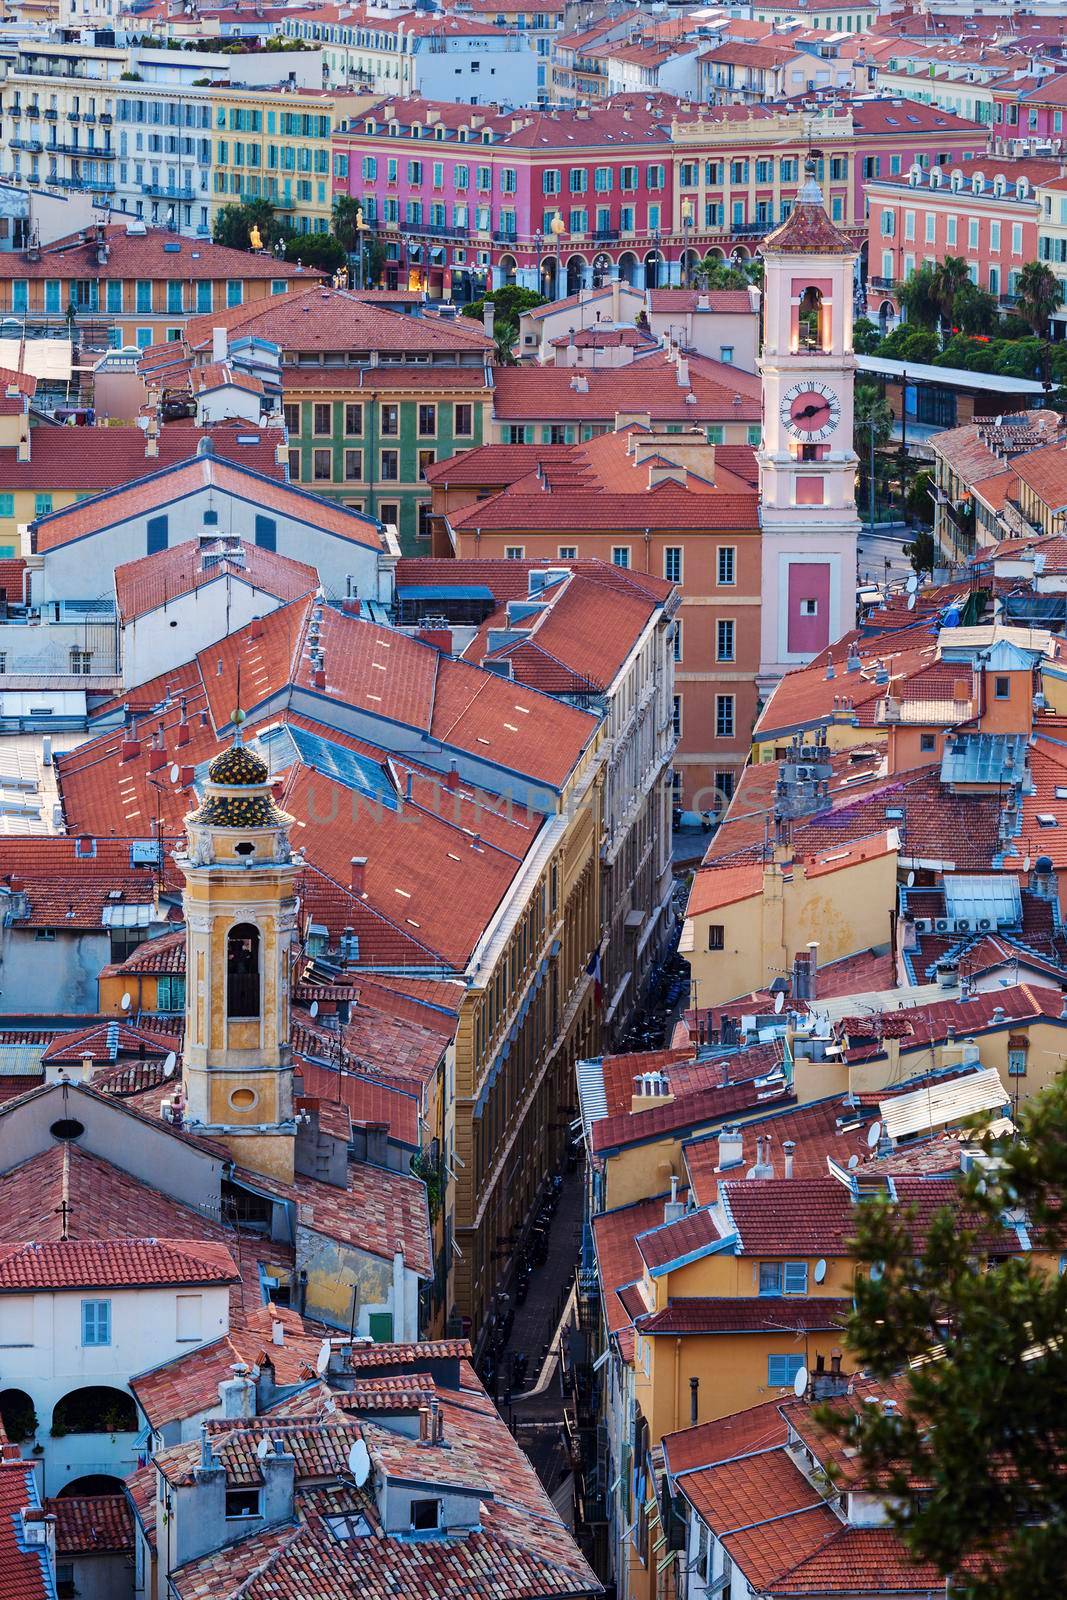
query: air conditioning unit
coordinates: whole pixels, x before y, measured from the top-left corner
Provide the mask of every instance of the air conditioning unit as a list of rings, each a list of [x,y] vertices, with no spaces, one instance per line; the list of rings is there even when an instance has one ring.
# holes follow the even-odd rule
[[[952,930],[953,925],[949,919],[945,918],[939,918],[934,920],[934,931],[939,934],[946,934]]]
[[[930,934],[933,930],[933,920],[929,918],[917,918],[914,923],[915,931],[921,934]]]
[[[994,928],[995,924],[992,919],[986,918],[977,920],[976,927],[979,932],[989,932]]]
[[[955,931],[961,933],[969,933],[972,928],[971,919],[961,918],[955,920]]]

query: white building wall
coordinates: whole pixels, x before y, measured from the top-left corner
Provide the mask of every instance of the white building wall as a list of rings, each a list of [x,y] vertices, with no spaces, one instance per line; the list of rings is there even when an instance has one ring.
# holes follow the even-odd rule
[[[448,39],[444,50],[431,51],[425,38],[414,57],[416,75],[414,91],[428,99],[477,104],[502,102],[515,106],[536,105],[538,93],[538,67],[536,51],[529,41],[509,38],[505,41],[474,37]]]
[[[164,606],[128,622],[121,630],[122,685],[129,689],[186,662],[205,647],[242,628],[254,618],[266,616],[278,608],[281,602],[273,595],[224,573],[214,582],[171,601]]]

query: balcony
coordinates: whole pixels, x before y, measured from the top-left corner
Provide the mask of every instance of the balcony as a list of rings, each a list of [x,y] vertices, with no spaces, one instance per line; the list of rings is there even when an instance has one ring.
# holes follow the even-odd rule
[[[1016,306],[1019,302],[1019,298],[1018,294],[1010,293],[1001,293],[998,298],[998,302],[1001,307],[1010,308]]]
[[[10,147],[15,150],[23,150],[28,152],[38,154],[43,152],[43,146],[41,141],[32,139],[14,138],[10,140]]]
[[[97,120],[95,113],[87,113],[83,115],[82,120],[86,126],[95,125]]]
[[[19,119],[23,114],[22,107],[17,103],[8,109],[8,115],[13,119]]]
[[[73,123],[79,123],[81,120],[81,114],[77,111],[67,111],[67,120]]]
[[[389,224],[403,235],[432,239],[465,240],[471,236],[471,229],[452,228],[425,223],[403,223]]]
[[[593,231],[591,238],[596,242],[601,243],[617,243],[620,239],[620,231],[611,229],[605,230],[598,229]]]
[[[112,114],[108,113],[101,113],[99,116],[99,122],[101,126],[111,127],[113,121]]]
[[[191,188],[182,188],[161,184],[153,184],[149,183],[141,185],[142,192],[150,197],[157,198],[186,200],[190,201],[195,198],[195,191]]]
[[[46,108],[43,113],[44,118],[51,121],[55,121],[57,119],[58,113],[56,108]]]
[[[516,245],[518,241],[518,235],[517,231],[505,230],[493,230],[492,235],[492,239],[494,243]]]

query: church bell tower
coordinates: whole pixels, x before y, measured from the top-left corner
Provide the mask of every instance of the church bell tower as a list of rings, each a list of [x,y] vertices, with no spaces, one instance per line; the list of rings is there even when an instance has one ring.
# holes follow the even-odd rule
[[[791,215],[764,240],[764,338],[761,362],[763,409],[762,441],[758,456],[761,509],[761,663],[757,683],[765,695],[786,671],[803,664],[854,627],[859,522],[855,502],[856,455],[853,449],[853,396],[855,363],[852,341],[855,248],[832,222],[825,209],[812,160]]]
[[[300,868],[290,852],[289,833],[293,818],[276,808],[264,760],[238,742],[211,761],[203,804],[186,819],[187,851],[176,858],[186,880],[183,901],[187,932],[186,1000],[183,1088],[187,1125],[228,1144],[239,1164],[289,1181],[292,1177],[295,1139],[289,1035],[289,972],[296,922],[295,880]]]

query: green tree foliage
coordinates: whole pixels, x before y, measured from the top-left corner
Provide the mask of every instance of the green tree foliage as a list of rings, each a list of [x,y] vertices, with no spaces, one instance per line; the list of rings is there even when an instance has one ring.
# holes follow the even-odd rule
[[[878,349],[878,355],[885,358],[926,364],[932,362],[939,352],[939,342],[937,334],[930,328],[909,322],[900,325],[884,338]]]
[[[286,236],[284,250],[286,260],[331,273],[348,264],[347,252],[341,242],[330,233],[290,234]]]
[[[952,326],[967,334],[991,335],[998,329],[999,311],[996,298],[968,280],[956,295],[952,311]]]
[[[910,324],[933,330],[937,327],[940,315],[940,295],[935,268],[925,263],[901,284],[897,292],[900,304]]]
[[[860,317],[855,320],[853,327],[853,347],[858,354],[873,354],[878,350],[882,342],[883,336],[879,327],[874,321],[865,317]]]
[[[1019,274],[1017,282],[1017,313],[1039,339],[1046,337],[1050,318],[1063,302],[1064,296],[1059,280],[1049,266],[1036,260],[1025,264]]]
[[[483,322],[486,303],[494,306],[494,336],[495,358],[499,365],[511,365],[516,362],[512,347],[518,335],[519,317],[521,313],[546,303],[545,297],[535,291],[514,285],[506,285],[473,302],[464,308],[464,315]]]
[[[916,472],[908,488],[905,501],[905,507],[909,517],[918,522],[930,525],[933,519],[933,473],[929,468],[923,468]]]
[[[270,248],[287,237],[287,230],[277,217],[272,203],[265,199],[255,199],[243,204],[231,204],[221,207],[216,215],[213,227],[213,239],[215,243],[246,250],[251,248],[251,233],[253,226],[258,227],[264,247]]]
[[[694,268],[693,281],[697,287],[710,290],[745,288],[751,285],[761,285],[763,276],[762,261],[751,260],[735,266],[714,255],[709,255]]]
[[[985,1241],[994,1231],[1004,1238],[1003,1219],[1023,1221],[1034,1249],[1056,1260],[1067,1243],[1067,1080],[1062,1076],[1020,1113],[1018,1139],[982,1140],[983,1158],[960,1183],[961,1206],[938,1211],[921,1240],[906,1210],[867,1200],[857,1211],[856,1259],[871,1272],[858,1275],[847,1338],[856,1364],[879,1379],[898,1376],[904,1394],[896,1415],[871,1406],[850,1420],[827,1410],[826,1421],[858,1448],[862,1465],[883,1484],[892,1518],[913,1557],[934,1563],[948,1579],[953,1600],[1062,1600],[1067,1559],[1067,1275],[1045,1271],[1032,1252],[1022,1252],[987,1268]]]
[[[877,384],[860,382],[856,385],[854,395],[854,447],[863,460],[869,448],[871,430],[873,425],[875,448],[885,447],[892,436],[894,421],[892,410]]]
[[[333,202],[331,221],[331,232],[349,255],[354,255],[358,249],[360,231],[357,224],[361,211],[361,202],[350,195],[338,195]]]

